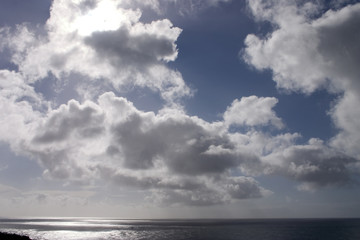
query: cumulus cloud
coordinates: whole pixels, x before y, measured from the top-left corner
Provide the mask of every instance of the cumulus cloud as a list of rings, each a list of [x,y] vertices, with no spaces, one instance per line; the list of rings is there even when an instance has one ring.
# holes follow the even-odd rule
[[[18,65],[20,71],[31,83],[47,77],[50,72],[57,77],[75,72],[86,76],[90,83],[97,79],[102,79],[118,90],[125,86],[134,86],[147,87],[160,93],[163,98],[169,102],[175,101],[177,98],[192,94],[190,90],[186,85],[180,73],[167,67],[166,62],[175,60],[177,55],[176,41],[182,29],[174,27],[168,19],[158,20],[147,24],[140,21],[141,13],[140,9],[123,8],[114,0],[92,1],[77,1],[55,0],[52,5],[49,19],[46,24],[46,35],[35,35],[35,32],[25,25],[19,26],[16,31],[7,31],[3,29],[1,35],[3,44],[2,48],[8,47],[13,53],[12,62]]]
[[[240,101],[236,99],[226,111],[224,114],[224,121],[229,125],[237,125],[254,126],[261,125],[259,126],[272,125],[277,128],[281,129],[283,126],[281,119],[277,117],[275,112],[272,109],[278,101],[276,98],[268,98],[253,96],[248,97],[243,97]]]
[[[12,71],[4,70],[0,70],[0,103],[2,107],[2,110],[0,114],[0,122],[1,126],[0,133],[0,139],[11,144],[15,148],[20,142],[19,136],[25,139],[31,135],[30,130],[31,123],[37,120],[42,115],[37,110],[41,109],[47,105],[35,91],[34,88],[26,84],[21,74]]]
[[[344,89],[346,84],[355,83],[359,77],[359,71],[356,66],[359,61],[359,48],[356,43],[359,39],[358,31],[354,29],[358,27],[359,17],[360,5],[358,4],[348,6],[336,11],[330,10],[318,18],[313,19],[308,16],[309,6],[313,9],[318,7],[314,4],[308,3],[299,6],[292,2],[281,1],[268,3],[268,4],[261,0],[248,2],[253,14],[259,19],[269,21],[275,25],[274,30],[268,36],[261,38],[253,34],[248,35],[245,41],[246,47],[244,53],[244,58],[246,62],[261,70],[268,68],[273,71],[274,80],[280,88],[310,93],[321,87],[324,87],[330,84],[334,91]]]
[[[160,192],[168,198],[179,197],[176,203],[196,205],[205,205],[232,201],[237,199],[263,197],[268,191],[259,186],[257,182],[251,177],[234,177],[230,176],[230,170],[248,162],[258,161],[252,154],[237,150],[227,133],[222,123],[208,123],[196,117],[187,116],[184,112],[163,109],[160,113],[146,112],[140,111],[124,98],[117,97],[112,93],[106,93],[99,97],[98,102],[87,101],[81,104],[73,100],[48,114],[33,132],[34,136],[31,140],[23,144],[24,149],[34,158],[38,159],[45,170],[45,177],[85,183],[103,179],[117,186],[153,190],[153,194]],[[158,199],[154,202],[163,202]]]
[[[282,134],[273,136],[255,129],[251,129],[244,133],[230,133],[227,129],[228,121],[210,123],[196,117],[187,115],[181,111],[164,109],[158,113],[140,111],[130,102],[111,93],[105,93],[95,102],[87,101],[81,104],[73,100],[48,114],[36,130],[33,139],[26,144],[26,150],[46,168],[45,177],[82,182],[103,179],[117,186],[152,190],[152,201],[165,204],[170,202],[194,205],[207,205],[239,199],[265,196],[269,191],[264,189],[251,177],[234,177],[229,173],[235,168],[248,175],[271,174],[282,175],[307,184],[312,184],[312,189],[324,186],[346,184],[352,181],[349,168],[356,160],[331,149],[321,142],[313,140],[304,145],[296,145],[297,134]],[[264,111],[270,113],[270,119],[279,119],[271,113],[273,102],[262,107]],[[271,125],[270,121],[261,122],[265,118],[261,115],[253,121]],[[265,100],[277,101],[271,98]]]
[[[35,117],[23,123],[17,138],[19,143],[16,149],[39,161],[44,170],[43,178],[56,179],[82,184],[93,184],[104,181],[121,188],[132,188],[150,191],[148,199],[155,203],[164,204],[209,205],[224,203],[249,198],[256,198],[266,196],[271,192],[265,189],[252,177],[232,176],[231,171],[237,169],[245,175],[254,176],[261,174],[274,174],[286,176],[307,184],[312,184],[312,189],[323,186],[340,183],[344,184],[350,181],[348,165],[354,163],[353,159],[348,159],[329,150],[322,144],[315,148],[313,143],[306,145],[296,145],[295,141],[299,134],[284,134],[273,136],[252,128],[244,133],[228,133],[228,124],[237,121],[225,117],[230,111],[232,117],[236,116],[231,107],[224,113],[224,121],[210,123],[194,116],[189,116],[181,110],[164,108],[158,113],[140,111],[130,102],[124,98],[116,97],[114,93],[104,93],[96,102],[86,101],[82,103],[72,100],[56,109],[51,110],[45,115],[30,109]],[[253,105],[254,101],[242,101],[248,99],[267,103],[260,107],[259,114],[252,117],[249,124],[271,125],[273,119],[282,122],[271,110],[278,100],[271,98],[259,98],[249,97],[239,101],[246,112],[246,104]]]
[[[343,10],[330,12],[318,19],[306,21],[310,15],[309,6],[300,10],[293,5],[282,2],[279,6],[285,10],[275,14],[273,5],[264,7],[262,2],[256,1],[249,3],[256,16],[278,24],[278,28],[265,40],[251,34],[246,38],[245,60],[259,69],[271,68],[279,87],[310,93],[321,86],[326,86],[333,91],[344,91],[344,95],[331,110],[331,115],[341,131],[329,144],[313,139],[302,145],[297,145],[298,133],[283,133],[276,135],[264,130],[271,126],[281,131],[285,125],[273,109],[278,102],[277,98],[252,96],[234,100],[226,110],[221,121],[211,122],[187,114],[176,101],[191,94],[180,73],[169,68],[165,63],[176,60],[178,50],[175,43],[181,31],[166,19],[142,23],[140,6],[149,7],[153,1],[75,1],[55,0],[52,5],[50,17],[45,26],[46,34],[36,34],[28,25],[20,25],[16,30],[4,29],[0,30],[1,49],[11,49],[11,61],[18,67],[17,71],[0,70],[1,140],[10,143],[13,150],[36,160],[44,169],[43,178],[93,186],[106,183],[121,189],[134,188],[149,193],[147,200],[161,204],[210,205],[266,196],[271,193],[256,181],[256,175],[273,174],[285,176],[302,183],[298,189],[309,190],[325,186],[346,184],[352,181],[350,167],[356,165],[358,135],[357,110],[350,111],[359,101],[356,90],[355,72],[328,71],[329,76],[324,73],[331,61],[324,63],[323,58],[332,59],[340,56],[331,46],[320,49],[319,42],[329,41],[319,36],[329,36],[340,29],[328,29],[326,24],[333,15],[343,14],[345,20],[339,23],[346,24],[356,11],[358,4]],[[59,106],[55,106],[40,93],[38,84],[48,80],[49,75],[62,82],[72,73],[78,73],[90,88],[100,83],[99,89],[110,89],[114,91],[93,95],[84,89],[84,96],[90,95],[95,96],[81,101],[73,99]],[[131,86],[147,87],[158,93],[167,102],[158,112],[138,110],[131,102],[115,93]],[[38,202],[46,203],[49,196],[40,193],[33,196]],[[309,74],[306,79],[297,67],[301,62]],[[291,28],[285,17],[294,17],[292,23],[297,32]],[[318,60],[315,64],[308,61],[313,55]],[[210,6],[222,1],[209,1]],[[281,41],[284,36],[288,40],[285,44]],[[294,48],[299,42],[304,45]]]
[[[245,40],[246,47],[243,51],[243,58],[249,64],[260,70],[271,69],[273,73],[273,79],[279,88],[289,91],[298,91],[308,94],[325,87],[329,92],[341,94],[339,98],[330,111],[330,115],[340,133],[333,138],[330,144],[340,151],[358,159],[360,155],[357,146],[360,138],[357,121],[359,112],[355,106],[359,104],[359,84],[360,74],[358,66],[360,62],[360,49],[358,43],[360,39],[359,28],[360,24],[360,3],[348,5],[321,13],[322,6],[308,1],[299,3],[284,1],[265,1],[257,0],[248,2],[251,11],[257,20],[270,22],[273,26],[273,30],[265,37],[260,37],[250,33]]]
[[[80,138],[90,138],[95,137],[100,134],[103,130],[102,124],[104,120],[104,117],[101,110],[97,109],[93,104],[87,103],[82,106],[74,100],[70,100],[68,105],[62,105],[59,109],[52,111],[43,127],[38,131],[37,135],[34,140],[35,142],[40,143],[54,143],[63,141],[68,139],[72,133],[78,134]]]
[[[330,113],[336,126],[340,129],[340,133],[333,137],[331,141],[331,145],[336,148],[340,149],[346,153],[350,154],[360,160],[360,153],[358,147],[360,143],[360,135],[359,137],[360,124],[358,120],[360,116],[360,112],[357,107],[360,101],[360,97],[359,94],[353,91],[346,91],[344,95],[331,110]]]
[[[356,182],[352,179],[352,172],[350,169],[357,161],[357,160],[334,150],[324,145],[322,141],[318,139],[310,139],[307,145],[293,145],[288,147],[281,151],[276,151],[264,157],[263,161],[267,163],[272,163],[270,167],[270,172],[279,174],[290,177],[301,182],[299,189],[304,190],[311,191],[323,186],[340,185],[344,185],[350,182]]]

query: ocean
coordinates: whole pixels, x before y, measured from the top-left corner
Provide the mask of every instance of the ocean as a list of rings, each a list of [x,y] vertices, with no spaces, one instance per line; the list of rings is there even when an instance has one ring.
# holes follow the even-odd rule
[[[180,219],[142,220],[129,220],[94,218],[44,218],[40,219],[0,219],[0,231],[3,232],[26,235],[35,240],[128,240],[229,240],[360,240],[360,219]]]

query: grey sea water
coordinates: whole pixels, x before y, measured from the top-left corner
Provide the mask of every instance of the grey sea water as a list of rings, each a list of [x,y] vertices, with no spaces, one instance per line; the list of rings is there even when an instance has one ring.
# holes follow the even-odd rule
[[[108,239],[119,240],[143,240],[147,239],[156,240],[230,240],[360,240],[360,219],[212,219],[152,220],[136,220],[73,218],[47,218],[45,219],[0,219],[0,231],[5,232],[26,235],[35,240],[103,240]]]

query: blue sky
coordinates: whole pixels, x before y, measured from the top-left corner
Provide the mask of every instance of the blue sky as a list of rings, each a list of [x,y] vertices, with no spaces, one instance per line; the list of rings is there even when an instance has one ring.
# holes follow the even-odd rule
[[[262,72],[257,71],[245,64],[241,58],[241,51],[244,47],[244,39],[247,34],[254,33],[265,35],[270,31],[269,23],[256,22],[252,19],[244,2],[236,1],[232,3],[221,4],[221,7],[200,11],[199,16],[178,20],[180,26],[184,29],[177,42],[178,48],[180,49],[178,59],[171,64],[181,71],[185,79],[189,79],[197,91],[195,95],[186,102],[188,111],[193,115],[197,115],[210,121],[218,120],[226,108],[233,99],[253,95],[268,97],[274,97],[281,99],[276,107],[277,114],[285,120],[287,126],[291,132],[300,132],[305,138],[318,137],[327,139],[332,136],[333,130],[326,112],[330,107],[330,103],[336,96],[323,91],[319,91],[311,95],[305,95],[296,93],[288,94],[277,90],[275,82],[271,80],[271,72],[266,70]]]
[[[192,217],[359,217],[360,125],[357,120],[360,114],[357,107],[360,100],[359,69],[360,55],[359,40],[360,4],[356,1],[313,1],[157,0],[148,1],[100,0],[6,1],[0,4],[0,102],[3,110],[1,114],[0,204],[5,211],[2,216],[103,216],[131,218]]]

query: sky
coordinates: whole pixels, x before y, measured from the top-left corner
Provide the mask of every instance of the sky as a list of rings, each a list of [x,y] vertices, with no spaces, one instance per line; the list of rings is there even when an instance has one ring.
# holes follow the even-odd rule
[[[360,217],[360,89],[360,2],[348,0],[289,1],[281,0],[59,0],[1,0],[0,8],[0,217],[80,217],[85,216],[127,218],[257,218]]]

